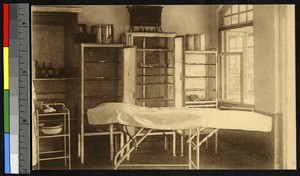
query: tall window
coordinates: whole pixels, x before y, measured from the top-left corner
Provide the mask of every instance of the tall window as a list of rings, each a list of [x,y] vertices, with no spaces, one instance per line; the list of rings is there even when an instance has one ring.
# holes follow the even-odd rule
[[[221,51],[225,55],[221,55],[220,63],[221,65],[221,86],[220,99],[225,101],[243,104],[247,104],[254,105],[254,58],[253,49],[254,45],[253,18],[253,5],[232,5],[230,6],[225,6],[223,10],[220,14],[220,27],[221,47],[220,45]]]

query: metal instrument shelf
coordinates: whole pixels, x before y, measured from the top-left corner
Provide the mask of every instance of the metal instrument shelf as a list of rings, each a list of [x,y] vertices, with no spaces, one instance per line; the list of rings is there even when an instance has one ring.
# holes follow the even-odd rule
[[[64,159],[65,166],[69,165],[68,166],[68,169],[71,169],[71,147],[70,120],[70,112],[65,106],[63,103],[51,103],[47,104],[43,104],[43,107],[47,106],[52,107],[57,110],[55,112],[51,112],[47,113],[40,109],[36,110],[36,130],[37,150],[37,166],[39,170],[40,168],[40,162],[43,161],[58,159]],[[63,149],[59,150],[59,152],[57,151],[52,150],[48,151],[42,151],[41,153],[40,144],[43,142],[47,142],[48,139],[52,139],[55,138],[63,138],[64,143],[63,144]],[[43,122],[47,123],[48,122],[53,122],[51,121],[55,122],[59,121],[62,125],[62,132],[55,134],[43,134],[41,131],[40,123]],[[42,157],[41,155],[45,154],[49,154],[50,155],[55,153],[62,153],[62,155],[54,156]],[[49,118],[45,121],[44,118]]]

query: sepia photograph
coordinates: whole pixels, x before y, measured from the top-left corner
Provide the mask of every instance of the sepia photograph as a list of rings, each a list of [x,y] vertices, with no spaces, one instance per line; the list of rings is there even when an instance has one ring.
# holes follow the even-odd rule
[[[33,170],[297,170],[296,135],[296,79],[295,4],[223,4],[171,5],[156,5],[32,5],[30,9],[31,65],[32,108],[31,113],[31,160]]]

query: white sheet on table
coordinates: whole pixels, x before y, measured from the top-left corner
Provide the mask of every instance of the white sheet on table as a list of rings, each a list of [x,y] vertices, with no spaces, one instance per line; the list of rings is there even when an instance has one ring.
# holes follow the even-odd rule
[[[142,107],[134,105],[122,103],[104,103],[94,108],[87,110],[88,122],[92,125],[96,125],[116,123],[131,126],[165,130],[170,130],[191,129],[199,127],[226,129],[246,130],[253,131],[260,131],[267,132],[271,131],[272,125],[272,121],[271,117],[253,112],[237,111],[222,111],[217,109],[183,108],[168,107],[154,108]]]

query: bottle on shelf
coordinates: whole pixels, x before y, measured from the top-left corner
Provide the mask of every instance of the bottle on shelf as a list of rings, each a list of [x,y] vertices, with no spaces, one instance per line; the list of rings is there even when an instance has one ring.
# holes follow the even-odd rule
[[[47,65],[45,65],[45,77],[48,78],[49,76],[49,72],[48,74],[49,69]]]
[[[52,65],[50,61],[48,71],[48,75],[49,77],[53,77],[54,75],[54,68],[53,70]]]
[[[38,61],[35,61],[35,76],[36,78],[40,78],[40,69]]]
[[[44,78],[45,76],[46,78],[46,69],[45,62],[43,62],[42,68],[40,70],[40,77]]]

